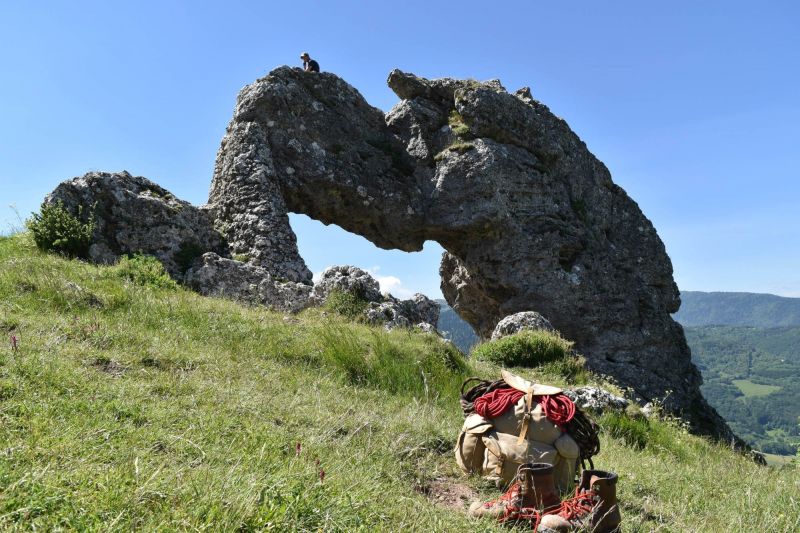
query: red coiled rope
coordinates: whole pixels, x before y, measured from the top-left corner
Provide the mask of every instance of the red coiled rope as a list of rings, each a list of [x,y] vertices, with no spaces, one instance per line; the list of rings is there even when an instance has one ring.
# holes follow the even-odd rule
[[[521,391],[509,387],[496,389],[477,398],[474,402],[474,411],[485,418],[494,418],[500,416],[509,408],[518,402],[525,394]],[[542,412],[550,421],[559,426],[563,426],[572,420],[576,412],[574,403],[565,395],[560,394],[536,396],[536,400],[542,407]]]
[[[539,397],[539,403],[542,407],[543,412],[548,420],[561,427],[571,421],[575,415],[576,409],[574,403],[565,395],[560,393],[553,395],[547,395]]]
[[[503,414],[507,409],[515,404],[524,394],[524,392],[508,387],[506,388],[498,388],[477,398],[474,402],[474,409],[476,413],[485,418],[494,418]]]

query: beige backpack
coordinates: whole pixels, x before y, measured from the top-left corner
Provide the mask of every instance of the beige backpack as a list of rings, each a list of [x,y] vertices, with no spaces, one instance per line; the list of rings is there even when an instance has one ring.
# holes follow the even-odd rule
[[[539,405],[532,400],[534,396],[559,394],[562,389],[534,383],[503,370],[503,379],[492,382],[477,380],[479,384],[462,393],[461,402],[466,418],[455,448],[456,462],[465,473],[477,473],[501,486],[506,486],[512,481],[520,464],[528,462],[553,464],[554,468],[554,478],[557,488],[564,493],[574,489],[574,482],[581,459],[589,459],[599,451],[599,442],[596,438],[596,425],[589,421],[595,436],[590,449],[584,452],[570,433],[568,424],[566,431],[547,419]],[[472,404],[476,398],[495,389],[509,386],[525,393],[513,406],[497,417],[488,419],[474,412]],[[580,412],[579,426],[584,427],[588,419]],[[477,379],[472,377],[464,385]]]

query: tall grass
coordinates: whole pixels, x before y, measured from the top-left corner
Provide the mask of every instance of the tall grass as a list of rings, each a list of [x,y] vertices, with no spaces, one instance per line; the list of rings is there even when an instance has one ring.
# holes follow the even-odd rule
[[[450,452],[463,419],[455,392],[463,375],[497,376],[497,366],[479,361],[468,363],[435,336],[403,331],[387,332],[312,309],[291,317],[218,299],[204,298],[180,288],[162,288],[121,278],[112,267],[99,267],[38,252],[28,233],[0,239],[0,530],[158,531],[191,530],[360,531],[435,531],[502,530],[490,522],[470,522],[463,512],[442,507],[433,488],[442,484],[474,490],[482,498],[496,498],[496,491],[479,480],[461,476]],[[651,419],[641,432],[643,445],[625,439],[624,422],[603,419],[602,450],[595,464],[620,473],[619,492],[625,531],[797,531],[800,522],[797,496],[800,474],[793,466],[778,471],[759,467],[727,449],[691,435],[675,424]],[[556,385],[566,379],[546,364],[518,372]],[[18,351],[12,350],[11,334],[18,338]]]

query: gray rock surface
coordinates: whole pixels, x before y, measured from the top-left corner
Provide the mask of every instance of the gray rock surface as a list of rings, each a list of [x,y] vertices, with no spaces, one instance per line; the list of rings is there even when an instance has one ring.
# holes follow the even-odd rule
[[[388,331],[397,328],[407,328],[411,327],[412,323],[403,313],[402,307],[399,302],[390,300],[385,302],[372,302],[365,311],[367,322],[374,325],[383,325]]]
[[[592,370],[612,375],[623,386],[632,388],[643,402],[666,397],[665,408],[686,418],[695,430],[730,440],[734,434],[700,394],[701,376],[691,360],[682,329],[670,316],[681,305],[669,258],[651,222],[565,122],[524,90],[509,94],[497,81],[482,83],[471,80],[428,80],[394,70],[387,83],[402,100],[386,115],[368,104],[354,88],[332,73],[306,73],[296,68],[280,67],[242,90],[218,154],[210,197],[216,219],[236,253],[244,253],[276,276],[306,283],[310,275],[298,253],[286,213],[297,212],[361,235],[380,247],[419,251],[426,240],[437,240],[447,251],[441,263],[442,289],[448,303],[482,335],[487,338],[503,316],[535,308],[585,355]]]
[[[208,251],[222,252],[226,249],[222,235],[214,229],[212,220],[207,211],[178,199],[171,193],[146,178],[132,176],[127,172],[114,173],[92,172],[63,182],[44,199],[46,204],[61,202],[73,215],[77,215],[81,206],[84,220],[93,212],[95,220],[95,228],[89,254],[92,261],[103,264],[112,264],[123,254],[140,253],[157,257],[173,277],[180,279],[195,258]]]
[[[435,301],[420,293],[416,293],[409,300],[401,300],[400,302],[404,309],[406,315],[413,324],[426,323],[431,325],[435,328],[438,324],[440,311],[440,307]]]
[[[313,297],[317,303],[322,304],[334,290],[353,294],[369,302],[380,302],[384,300],[380,290],[379,283],[367,272],[357,267],[346,265],[328,267],[322,274],[319,280],[314,284]]]
[[[574,389],[564,390],[564,394],[568,396],[580,409],[589,409],[600,413],[607,409],[618,410],[623,410],[629,405],[629,401],[623,398],[617,396],[603,389],[589,386]]]
[[[409,328],[416,324],[425,323],[435,328],[439,315],[439,305],[434,301],[419,293],[406,300],[401,300],[389,295],[381,294],[378,282],[366,271],[357,267],[346,265],[327,267],[313,287],[312,301],[317,305],[322,305],[333,291],[347,292],[369,302],[365,315],[367,322],[374,324],[382,324],[389,330],[399,327]]]
[[[491,339],[494,340],[525,330],[536,330],[555,331],[551,323],[539,313],[532,311],[522,311],[506,317],[501,320],[494,329],[491,335]]]
[[[434,334],[435,335],[441,337],[439,332],[436,327],[429,323],[425,322],[422,322],[415,325],[414,327],[418,330],[424,333]]]
[[[401,300],[389,295],[383,301],[372,302],[366,311],[367,322],[375,324],[383,324],[389,330],[399,327],[405,327],[420,326],[426,330],[428,325],[435,330],[439,316],[439,305],[434,301],[417,292],[411,299]],[[427,324],[427,326],[420,325]]]
[[[202,263],[189,269],[185,277],[185,284],[204,295],[223,297],[239,301],[262,305],[277,311],[297,312],[311,305],[311,285],[293,282],[278,282],[266,269],[254,265],[221,257],[214,253],[207,253],[202,256]]]

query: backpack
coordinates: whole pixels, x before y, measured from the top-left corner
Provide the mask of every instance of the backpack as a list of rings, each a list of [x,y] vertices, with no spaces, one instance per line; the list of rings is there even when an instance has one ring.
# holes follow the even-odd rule
[[[561,395],[561,389],[528,381],[507,371],[502,371],[502,378],[493,382],[470,377],[462,385],[460,402],[466,418],[457,441],[455,452],[457,464],[466,474],[477,473],[502,487],[512,482],[520,464],[528,462],[542,462],[554,465],[554,480],[557,488],[563,492],[571,491],[575,484],[575,479],[581,465],[585,466],[586,460],[593,467],[591,458],[599,452],[598,426],[570,401],[562,398],[562,402],[568,402],[574,410],[569,421],[560,426],[548,418],[542,403],[537,402],[547,396]],[[499,389],[515,389],[524,393],[515,403],[498,416],[487,418],[475,412],[474,403],[482,396],[489,394]],[[478,382],[466,391],[464,387],[473,382]]]

